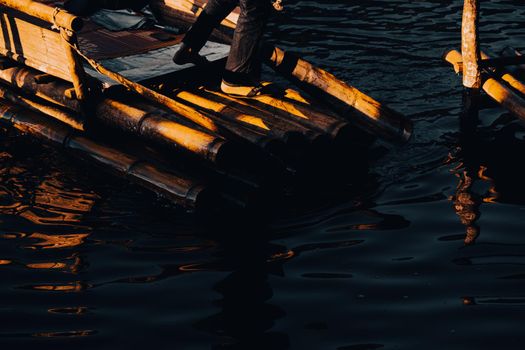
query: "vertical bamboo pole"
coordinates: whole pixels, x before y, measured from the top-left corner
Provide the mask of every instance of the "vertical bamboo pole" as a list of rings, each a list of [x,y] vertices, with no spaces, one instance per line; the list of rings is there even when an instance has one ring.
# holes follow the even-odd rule
[[[481,76],[480,61],[481,55],[480,51],[478,26],[479,22],[479,0],[465,0],[462,21],[462,42],[463,72],[463,84],[465,88],[479,90],[481,87]]]
[[[60,31],[63,38],[64,42],[63,44],[67,54],[69,68],[76,95],[77,100],[81,101],[85,101],[87,98],[89,93],[86,84],[87,80],[87,76],[84,70],[81,59],[73,47],[77,44],[77,39],[76,34],[72,31],[60,27]]]
[[[465,0],[464,5],[462,21],[462,49],[463,71],[463,82],[464,90],[462,103],[463,107],[460,123],[464,124],[466,123],[465,127],[475,128],[475,124],[477,124],[479,112],[479,100],[481,85],[481,68],[480,66],[481,56],[479,40],[479,32],[478,28],[479,22],[479,0]]]

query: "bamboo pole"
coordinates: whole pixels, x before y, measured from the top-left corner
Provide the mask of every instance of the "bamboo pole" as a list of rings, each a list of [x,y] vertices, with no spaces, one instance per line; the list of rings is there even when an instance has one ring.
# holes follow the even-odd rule
[[[12,105],[4,100],[0,100],[0,121],[12,126],[21,131],[52,143],[83,157],[130,180],[154,191],[187,208],[196,208],[209,203],[210,193],[200,182],[179,173],[168,171],[135,156],[107,146],[80,135],[75,134],[73,130],[65,125],[37,114]]]
[[[0,0],[0,5],[6,6],[32,16],[43,20],[53,25],[57,25],[59,27],[74,31],[82,30],[83,22],[82,18],[73,15],[64,10],[51,7],[42,3],[30,0]]]
[[[76,99],[81,102],[87,102],[89,95],[87,84],[88,80],[80,57],[73,48],[77,45],[77,37],[75,33],[62,28],[59,30],[64,41],[63,44],[66,54],[68,62],[68,66],[71,78],[76,94]],[[89,107],[84,104],[82,107]]]
[[[13,103],[36,112],[40,112],[60,121],[77,130],[81,131],[85,130],[84,120],[75,116],[72,112],[67,112],[44,102],[39,102],[34,99],[30,99],[7,88],[0,84],[0,97]]]
[[[519,96],[508,87],[494,78],[487,76],[481,87],[491,98],[525,122],[525,100]],[[444,59],[455,67],[461,67],[462,58],[461,53],[456,50],[452,50],[445,54]]]
[[[478,28],[479,22],[479,0],[465,0],[464,3],[462,23],[462,53],[464,69],[463,70],[463,86],[468,89],[479,90],[481,87],[481,70],[480,63],[481,59],[479,39],[479,32]]]
[[[498,76],[510,86],[515,90],[525,96],[525,84],[519,80],[520,79],[516,77],[511,73],[507,72],[505,68],[486,68]],[[480,56],[484,59],[492,59],[489,55],[482,51]]]

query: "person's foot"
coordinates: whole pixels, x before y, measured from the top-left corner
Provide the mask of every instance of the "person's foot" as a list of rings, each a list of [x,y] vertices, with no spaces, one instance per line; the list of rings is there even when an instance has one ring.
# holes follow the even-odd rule
[[[221,91],[226,94],[231,96],[238,97],[243,97],[250,98],[266,94],[268,93],[268,89],[271,84],[267,83],[255,83],[235,84],[228,82],[223,79],[221,83]]]
[[[203,56],[199,55],[199,53],[192,50],[192,48],[187,45],[182,43],[180,48],[175,54],[173,58],[174,63],[178,65],[182,65],[190,63],[197,65],[204,65],[210,62]]]

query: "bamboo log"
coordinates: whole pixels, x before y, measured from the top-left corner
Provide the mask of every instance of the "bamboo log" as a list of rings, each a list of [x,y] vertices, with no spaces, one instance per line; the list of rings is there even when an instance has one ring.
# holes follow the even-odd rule
[[[106,98],[96,107],[95,117],[106,124],[115,126],[120,129],[135,133],[146,139],[177,148],[186,150],[202,158],[222,166],[229,164],[238,156],[236,147],[230,142],[212,133],[207,132],[192,125],[183,119],[172,114],[167,113],[154,107],[131,101],[122,101]]]
[[[130,180],[154,191],[187,208],[196,208],[209,203],[210,193],[201,183],[189,178],[182,174],[164,170],[149,162],[118,150],[101,144],[83,136],[76,135],[72,129],[58,122],[29,111],[14,106],[0,99],[0,121],[14,127],[19,130],[60,146],[94,162]]]
[[[64,10],[56,9],[45,4],[30,0],[0,0],[0,5],[6,6],[45,21],[53,25],[57,25],[59,27],[74,31],[82,30],[83,22],[82,18],[73,15]]]
[[[462,53],[464,69],[463,72],[463,84],[465,88],[470,89],[479,90],[481,86],[481,69],[480,64],[481,58],[480,51],[478,26],[479,22],[479,0],[465,0],[464,3],[462,23]]]
[[[508,87],[494,78],[487,76],[481,87],[491,98],[500,104],[505,108],[525,122],[525,100],[519,96]],[[452,50],[445,54],[444,59],[455,67],[461,67],[462,58],[461,53],[456,50]]]
[[[84,120],[75,116],[71,113],[60,109],[44,102],[39,102],[34,99],[30,99],[7,88],[0,84],[0,98],[7,100],[15,104],[31,110],[35,112],[40,112],[60,121],[77,130],[81,131],[85,130]]]

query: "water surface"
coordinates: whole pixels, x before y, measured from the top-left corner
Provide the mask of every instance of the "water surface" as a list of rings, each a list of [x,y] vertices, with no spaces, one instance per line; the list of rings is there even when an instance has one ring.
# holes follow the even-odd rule
[[[525,131],[513,118],[497,107],[481,111],[482,134],[475,138],[460,134],[461,89],[459,79],[440,58],[446,49],[459,47],[462,1],[355,0],[286,1],[288,13],[275,19],[269,30],[270,37],[414,119],[415,136],[407,146],[393,150],[370,168],[370,175],[355,192],[313,209],[291,211],[269,221],[267,226],[255,221],[247,225],[228,224],[212,229],[195,222],[200,219],[164,204],[147,191],[108,176],[49,147],[1,132],[0,144],[0,216],[0,343],[6,348],[58,348],[69,346],[78,349],[150,348],[159,349],[467,349],[521,348],[525,338],[522,330],[525,305],[525,190],[521,168]],[[482,36],[483,46],[495,52],[507,46],[524,47],[523,21],[525,9],[521,1],[483,1]]]

